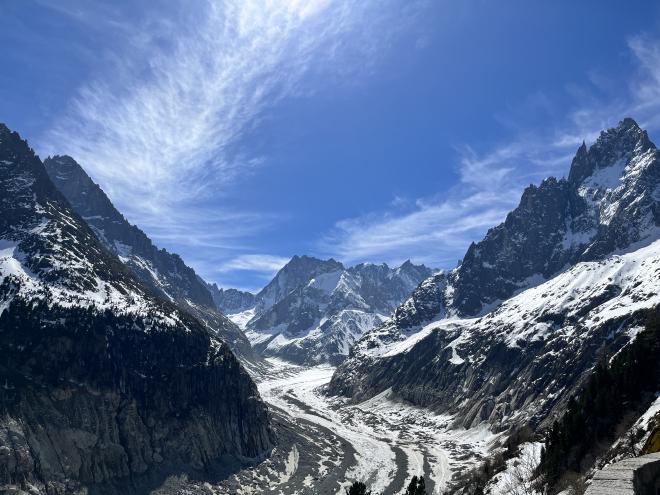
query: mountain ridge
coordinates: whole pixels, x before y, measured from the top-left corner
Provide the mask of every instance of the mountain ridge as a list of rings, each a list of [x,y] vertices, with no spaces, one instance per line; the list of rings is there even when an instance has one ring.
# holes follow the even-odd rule
[[[351,344],[368,329],[386,320],[390,312],[406,297],[413,287],[432,272],[429,268],[412,264],[409,260],[393,269],[386,264],[363,263],[348,267],[333,259],[325,260],[305,255],[296,255],[282,268],[264,288],[255,295],[251,307],[229,316],[245,329],[255,349],[265,356],[277,356],[301,364],[311,364],[325,362],[338,363],[347,355]]]
[[[632,119],[625,119],[617,127],[604,131],[591,147],[579,146],[567,179],[549,178],[523,192],[519,206],[499,225],[489,230],[482,241],[471,244],[462,263],[456,269],[436,275],[422,282],[387,322],[365,334],[353,347],[350,356],[336,371],[329,385],[329,393],[362,401],[390,387],[399,396],[415,404],[454,414],[458,425],[468,427],[487,421],[495,430],[511,427],[513,419],[537,427],[547,425],[601,353],[614,353],[627,344],[651,308],[659,303],[655,282],[659,273],[660,202],[660,160],[654,144]]]
[[[93,182],[82,166],[69,156],[48,157],[44,162],[45,169],[54,184],[84,221],[88,224],[102,244],[113,253],[148,287],[158,295],[178,305],[198,318],[213,332],[225,340],[240,357],[252,361],[258,359],[252,351],[249,343],[239,328],[222,314],[217,311],[213,296],[205,282],[177,255],[156,247],[149,237],[135,225],[131,225],[115,207],[99,185]]]
[[[41,161],[19,135],[0,124],[0,368],[2,416],[0,420],[0,484],[25,487],[45,493],[80,492],[91,488],[122,494],[148,482],[151,477],[184,472],[208,473],[212,469],[226,469],[229,458],[233,463],[266,455],[274,442],[266,408],[252,380],[224,342],[209,333],[198,320],[169,301],[157,297],[99,240],[51,181]]]

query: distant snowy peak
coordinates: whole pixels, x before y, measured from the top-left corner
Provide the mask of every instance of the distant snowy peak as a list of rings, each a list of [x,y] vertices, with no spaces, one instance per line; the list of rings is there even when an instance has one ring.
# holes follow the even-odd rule
[[[282,268],[278,272],[270,283],[265,286],[256,296],[256,300],[260,311],[267,309],[278,303],[293,291],[304,285],[308,284],[312,279],[326,273],[345,270],[342,264],[332,259],[328,260],[323,260],[308,256],[298,256],[296,255]]]
[[[254,307],[256,299],[255,294],[252,293],[231,288],[227,289],[219,288],[216,283],[210,284],[205,283],[211,294],[217,308],[225,314],[234,314],[239,313]]]
[[[323,260],[306,256],[296,256],[280,270],[269,284],[256,295],[253,308],[247,310],[243,309],[230,316],[234,322],[247,329],[247,334],[257,348],[265,355],[275,355],[298,362],[309,363],[329,361],[335,363],[340,362],[347,354],[352,343],[370,329],[384,322],[391,313],[421,281],[433,272],[426,267],[415,265],[408,261],[399,267],[393,269],[384,264],[361,264],[348,268],[334,260]]]
[[[194,271],[183,262],[179,256],[157,248],[145,233],[136,226],[130,224],[122,214],[117,210],[104,192],[87,174],[84,170],[73,158],[66,156],[55,156],[45,159],[44,164],[51,179],[55,185],[64,195],[77,213],[86,221],[106,247],[113,252],[137,274],[139,278],[158,293],[170,300],[185,301],[209,308],[215,307],[211,294],[203,282],[199,280]]]

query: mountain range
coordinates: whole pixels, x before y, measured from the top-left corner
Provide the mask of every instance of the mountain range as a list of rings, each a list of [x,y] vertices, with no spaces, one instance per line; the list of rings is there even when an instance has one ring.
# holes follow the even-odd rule
[[[45,166],[18,134],[0,124],[0,363],[2,415],[0,421],[0,485],[28,486],[38,493],[77,493],[89,486],[119,494],[151,484],[155,478],[174,472],[204,472],[227,469],[227,457],[236,461],[265,456],[274,444],[267,411],[251,379],[224,341],[188,310],[196,304],[212,304],[212,300],[178,258],[154,250],[139,231],[128,228],[84,177],[69,191],[74,204],[77,192],[93,196],[88,210],[79,204],[84,216],[106,215],[93,230],[51,180]],[[164,281],[157,292],[146,274],[133,267],[149,254],[161,278],[154,275],[151,282]],[[80,173],[70,161],[61,160],[48,168],[52,174],[71,172]],[[183,305],[175,302],[189,295],[198,301]],[[170,275],[192,283],[168,284]]]
[[[256,294],[206,283],[179,256],[158,248],[140,228],[130,224],[73,158],[59,155],[41,161],[19,135],[0,124],[0,484],[33,488],[34,493],[144,493],[172,474],[192,480],[223,479],[247,463],[256,464],[285,444],[284,475],[274,486],[288,483],[301,458],[290,429],[313,425],[314,402],[327,401],[326,414],[354,404],[369,404],[406,415],[420,407],[449,419],[452,427],[472,432],[485,426],[500,441],[492,450],[516,455],[512,441],[527,429],[527,441],[545,442],[554,457],[541,463],[556,475],[560,462],[582,471],[616,455],[606,450],[635,425],[647,440],[660,437],[660,403],[647,385],[632,399],[621,400],[617,430],[587,461],[562,458],[578,432],[560,430],[577,418],[588,424],[596,406],[581,398],[584,383],[594,396],[605,374],[618,375],[619,389],[632,379],[653,386],[657,377],[634,377],[639,362],[650,370],[653,359],[640,360],[644,345],[629,346],[640,334],[657,349],[648,321],[660,305],[660,152],[634,120],[626,118],[590,145],[580,145],[564,179],[549,178],[524,190],[519,205],[479,241],[471,244],[456,269],[439,271],[407,261],[397,267],[366,263],[348,267],[336,260],[296,255]],[[299,397],[287,383],[289,375],[319,364],[331,379],[327,387],[305,389]],[[273,379],[280,392],[277,421],[291,423],[278,430],[247,369],[260,380]],[[405,455],[413,444],[383,423],[375,429]],[[302,397],[312,402],[300,405],[301,416],[282,420],[283,408],[295,408]],[[370,412],[353,409],[341,417],[354,422]],[[258,482],[267,487],[275,473],[267,471]],[[355,457],[346,445],[345,463],[345,470]],[[271,399],[279,397],[267,387]]]
[[[347,268],[341,263],[332,259],[322,260],[307,256],[294,256],[257,295],[231,290],[213,292],[219,307],[227,311],[237,311],[228,317],[245,330],[255,350],[264,356],[279,357],[295,363],[309,365],[327,362],[337,364],[345,359],[352,344],[366,332],[385,321],[390,313],[401,303],[420,282],[432,274],[432,270],[422,265],[415,265],[408,261],[393,269],[385,264],[361,264]]]
[[[457,424],[467,428],[487,421],[496,432],[527,424],[535,429],[548,427],[564,409],[569,398],[578,393],[581,381],[603,356],[613,356],[641,330],[650,310],[660,303],[660,156],[647,134],[631,119],[625,119],[616,127],[603,132],[592,146],[580,146],[571,164],[568,178],[548,179],[525,190],[519,204],[500,225],[490,229],[482,241],[471,244],[458,268],[426,278],[384,324],[366,333],[352,348],[350,357],[336,370],[328,391],[360,401],[388,390],[411,403],[453,414]]]

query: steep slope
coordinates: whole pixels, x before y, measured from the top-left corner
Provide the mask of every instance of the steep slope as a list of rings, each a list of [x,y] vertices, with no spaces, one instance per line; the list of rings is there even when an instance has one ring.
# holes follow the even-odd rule
[[[213,301],[210,293],[191,268],[185,265],[179,256],[157,248],[142,230],[128,222],[122,214],[116,209],[102,189],[93,181],[76,161],[68,156],[55,156],[44,159],[44,165],[49,176],[54,184],[66,198],[74,210],[83,218],[106,247],[118,255],[127,266],[144,282],[169,300],[188,300],[197,305],[213,307]]]
[[[127,493],[147,482],[153,484],[169,473],[195,472],[204,477],[242,459],[262,456],[271,445],[266,406],[260,401],[257,389],[225,343],[210,335],[201,323],[172,304],[154,297],[113,254],[107,251],[50,180],[43,165],[19,135],[0,124],[0,381],[4,384],[0,391],[0,483],[43,493],[68,493],[93,487],[112,493]]]
[[[601,361],[589,375],[578,395],[570,400],[567,409],[559,421],[555,422],[547,435],[540,468],[549,484],[557,486],[568,472],[584,472],[595,467],[593,462],[600,457],[600,466],[614,458],[627,457],[657,451],[657,446],[653,447],[652,432],[657,430],[656,416],[660,402],[657,397],[660,381],[660,308],[654,308],[645,326],[632,343],[611,359]],[[623,435],[619,432],[625,429],[630,432]]]
[[[352,349],[351,357],[339,367],[330,385],[330,392],[362,399],[391,388],[395,393],[415,403],[454,413],[461,424],[471,426],[487,420],[495,429],[528,422],[535,426],[547,423],[601,353],[614,353],[633,337],[649,309],[659,302],[657,284],[660,268],[659,228],[660,166],[657,149],[632,119],[626,119],[615,128],[604,132],[589,150],[583,144],[573,161],[568,179],[550,179],[525,191],[520,204],[501,225],[490,230],[484,240],[471,246],[459,268],[424,281],[388,322],[365,335]]]
[[[447,317],[474,317],[486,313],[511,296],[548,279],[580,261],[596,260],[636,243],[640,245],[651,242],[658,236],[660,222],[658,152],[646,134],[632,119],[626,118],[615,128],[604,131],[589,149],[583,143],[572,162],[568,179],[546,178],[539,187],[531,185],[524,191],[519,206],[508,215],[503,223],[489,230],[482,241],[470,245],[459,267],[428,279],[397,309],[393,318],[369,338],[372,346],[414,333],[425,323]]]
[[[145,284],[157,294],[177,304],[198,318],[213,332],[225,340],[241,358],[254,359],[249,342],[240,329],[217,310],[213,297],[206,285],[196,274],[193,269],[187,266],[179,256],[157,248],[145,233],[136,226],[130,224],[114,206],[100,187],[94,183],[80,165],[69,156],[55,156],[44,160],[46,170],[55,185],[66,198],[74,210],[83,218],[106,248],[117,255],[122,262]]]
[[[614,353],[631,338],[644,322],[648,310],[660,302],[657,285],[660,274],[660,240],[651,245],[627,254],[613,256],[602,261],[579,263],[559,276],[509,299],[492,312],[479,318],[467,319],[448,318],[427,325],[406,339],[379,346],[369,346],[370,339],[360,340],[352,350],[352,357],[341,366],[332,380],[331,391],[364,399],[390,388],[398,395],[417,404],[456,414],[467,428],[486,420],[498,428],[510,422],[539,424],[579,380],[582,373],[592,367],[600,352]]]
[[[419,282],[432,273],[427,267],[414,265],[408,261],[396,269],[392,269],[385,265],[362,264],[348,268],[334,260],[321,260],[306,256],[296,256],[280,270],[269,284],[256,295],[254,307],[229,317],[243,324],[256,349],[266,356],[278,356],[299,363],[309,364],[323,362],[338,363],[345,358],[352,343],[370,329],[383,322],[388,314],[402,301]]]

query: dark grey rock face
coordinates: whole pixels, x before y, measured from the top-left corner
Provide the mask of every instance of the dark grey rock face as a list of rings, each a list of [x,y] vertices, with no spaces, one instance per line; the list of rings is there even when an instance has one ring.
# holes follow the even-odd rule
[[[114,485],[117,493],[124,493],[143,476],[156,473],[198,472],[200,476],[222,468],[223,456],[255,458],[266,454],[271,445],[266,406],[261,403],[255,386],[227,346],[212,338],[193,320],[182,322],[182,327],[150,326],[147,318],[100,313],[86,309],[50,307],[45,303],[16,300],[0,315],[0,344],[3,416],[0,422],[0,443],[12,454],[3,462],[0,458],[0,483],[19,485],[24,482],[39,484],[58,483],[68,487]]]
[[[51,180],[66,198],[72,207],[88,224],[106,247],[117,254],[143,281],[161,295],[176,300],[187,299],[198,305],[214,307],[211,294],[192,269],[185,264],[179,256],[157,248],[145,233],[136,226],[130,224],[114,206],[101,188],[94,182],[74,159],[68,156],[56,156],[45,159],[44,165]]]
[[[525,279],[537,275],[544,280],[568,264],[575,263],[578,246],[564,249],[562,244],[568,229],[574,229],[574,219],[580,219],[586,208],[576,191],[572,189],[567,181],[551,179],[544,180],[539,187],[531,186],[524,191],[519,206],[509,214],[503,223],[489,231],[483,240],[469,247],[460,266],[450,278],[453,289],[453,298],[450,302],[452,308],[460,315],[475,315],[488,305],[508,298],[518,290],[526,286]]]
[[[458,269],[426,279],[396,311],[393,318],[369,332],[353,346],[350,358],[339,367],[330,384],[329,392],[363,400],[391,387],[399,396],[421,405],[456,414],[461,425],[473,426],[484,420],[499,428],[513,420],[539,424],[551,417],[602,353],[613,353],[628,341],[657,296],[653,281],[657,274],[657,252],[645,250],[660,237],[660,162],[656,148],[645,133],[629,118],[603,133],[592,147],[581,146],[572,163],[568,179],[548,179],[525,190],[518,207],[498,226],[490,230],[482,241],[471,245]],[[424,328],[424,333],[409,346],[405,346],[405,339]],[[633,251],[641,258],[618,256]],[[645,268],[637,272],[638,263],[645,263]]]
[[[483,240],[470,246],[459,268],[450,275],[452,295],[448,310],[462,316],[473,316],[495,303],[505,300],[516,292],[548,278],[578,261],[597,259],[644,239],[653,226],[660,225],[658,210],[658,199],[653,197],[653,191],[660,178],[657,150],[644,131],[631,119],[625,119],[617,127],[603,132],[594,145],[587,149],[584,144],[579,148],[571,165],[568,180],[549,178],[538,187],[532,185],[523,193],[519,206],[509,214],[503,223],[489,231]]]
[[[146,285],[156,294],[175,303],[198,318],[213,332],[226,341],[241,358],[252,360],[256,359],[249,343],[240,329],[217,310],[211,291],[189,266],[177,255],[156,247],[148,236],[135,225],[131,225],[115,207],[100,187],[94,183],[80,165],[69,156],[55,156],[44,161],[44,165],[49,176],[57,188],[66,198],[76,213],[82,217],[105,247],[112,252]]]
[[[26,489],[32,486],[41,493],[71,493],[100,488],[110,493],[128,493],[144,478],[190,470],[204,476],[225,466],[227,458],[238,460],[266,455],[272,443],[267,412],[254,384],[225,343],[209,333],[202,323],[170,302],[155,297],[113,253],[106,249],[51,182],[41,162],[18,135],[0,124],[0,384],[0,483]]]
[[[224,314],[233,314],[242,312],[251,308],[256,304],[256,296],[252,293],[231,288],[227,289],[220,288],[215,284],[206,284],[213,298],[216,307]]]

